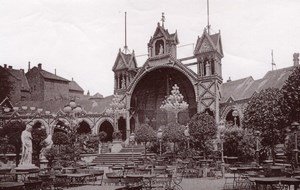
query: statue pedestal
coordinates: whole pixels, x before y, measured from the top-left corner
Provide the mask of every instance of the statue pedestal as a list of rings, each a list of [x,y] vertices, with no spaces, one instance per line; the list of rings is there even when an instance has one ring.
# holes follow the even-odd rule
[[[113,153],[117,153],[120,152],[123,147],[122,146],[122,141],[113,141],[112,144],[113,144],[111,148],[111,152]]]
[[[30,172],[34,171],[39,170],[39,168],[33,164],[25,164],[27,165],[23,164],[25,165],[19,164],[21,165],[17,165],[19,166],[14,169],[18,172]]]
[[[46,159],[40,159],[40,169],[43,169],[48,167],[48,160]]]

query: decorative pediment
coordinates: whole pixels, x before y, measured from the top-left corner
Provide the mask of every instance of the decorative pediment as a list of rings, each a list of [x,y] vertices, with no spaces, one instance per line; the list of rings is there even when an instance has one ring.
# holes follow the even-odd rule
[[[207,52],[214,51],[214,48],[208,40],[209,39],[205,38],[204,39],[200,47],[199,52],[199,53],[203,53]]]
[[[212,34],[214,35],[209,35],[205,29],[201,37],[199,38],[198,38],[196,46],[194,53],[195,54],[200,54],[210,52],[218,52],[223,58],[223,51],[222,46],[221,37],[220,33]]]
[[[135,57],[134,50],[132,54],[126,54],[122,52],[121,51],[119,48],[119,52],[118,54],[114,65],[112,69],[113,71],[127,69],[133,69],[137,68],[137,63]]]
[[[167,29],[164,28],[158,23],[157,27],[154,33],[149,42],[150,45],[152,45],[154,41],[156,41],[158,39],[163,39],[167,41],[172,41],[176,44],[180,43],[179,42],[178,38],[177,31],[175,33],[171,34],[169,33]]]

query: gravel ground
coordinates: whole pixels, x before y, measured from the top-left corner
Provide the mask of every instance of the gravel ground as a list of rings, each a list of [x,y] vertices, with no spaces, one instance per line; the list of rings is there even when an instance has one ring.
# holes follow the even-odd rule
[[[181,184],[180,184],[183,188],[185,190],[222,190],[225,181],[224,179],[206,178],[184,178]],[[112,186],[90,186],[88,185],[86,186],[67,188],[69,190],[105,190],[116,189]]]

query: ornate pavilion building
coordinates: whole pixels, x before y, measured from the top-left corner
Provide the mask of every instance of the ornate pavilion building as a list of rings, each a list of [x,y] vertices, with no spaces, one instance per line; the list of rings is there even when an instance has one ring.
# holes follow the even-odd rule
[[[165,28],[163,23],[158,23],[154,32],[147,45],[148,49],[148,58],[142,66],[138,67],[134,51],[130,52],[119,50],[114,64],[112,69],[114,73],[114,93],[118,94],[122,103],[119,104],[118,111],[114,110],[110,114],[106,111],[112,104],[113,97],[91,97],[87,99],[79,99],[75,101],[82,106],[82,112],[78,115],[79,126],[88,128],[92,133],[96,134],[102,131],[107,132],[108,136],[106,140],[110,141],[113,131],[121,130],[123,140],[127,139],[134,128],[142,123],[148,123],[155,129],[172,121],[174,116],[159,109],[163,101],[170,93],[172,88],[176,83],[187,104],[189,105],[188,109],[179,113],[177,121],[181,124],[186,125],[192,116],[197,113],[206,112],[214,117],[217,124],[222,120],[240,126],[245,107],[252,96],[262,90],[270,87],[281,88],[295,66],[299,66],[299,54],[294,54],[294,66],[268,72],[262,79],[255,80],[251,77],[244,78],[234,81],[223,82],[222,71],[222,58],[224,57],[220,32],[213,34],[205,28],[200,37],[198,37],[194,51],[189,57],[177,59],[177,46],[179,43],[179,38],[177,32],[171,33]],[[67,104],[69,100],[65,99],[61,100],[37,101],[22,101],[14,105],[23,108],[25,105],[31,108],[17,110],[12,108],[9,114],[3,112],[1,117],[3,123],[15,116],[19,118],[28,119],[41,123],[48,128],[55,132],[55,130],[66,130],[66,126],[71,122],[65,117],[63,106]],[[11,107],[7,101],[2,101],[2,111],[5,107]],[[31,112],[32,117],[26,116],[22,112]],[[38,112],[31,107],[44,109]],[[188,60],[195,61],[191,63],[184,63]]]

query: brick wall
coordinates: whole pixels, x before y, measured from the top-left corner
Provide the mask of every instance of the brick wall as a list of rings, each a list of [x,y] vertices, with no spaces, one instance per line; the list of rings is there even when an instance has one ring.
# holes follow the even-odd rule
[[[39,69],[36,67],[34,67],[27,72],[26,75],[31,91],[31,100],[35,101],[40,100],[44,100],[44,80],[40,73],[39,74]]]
[[[53,80],[49,79],[45,79],[44,84],[44,100],[51,100],[67,98],[69,97],[69,86],[68,82],[62,81]]]

